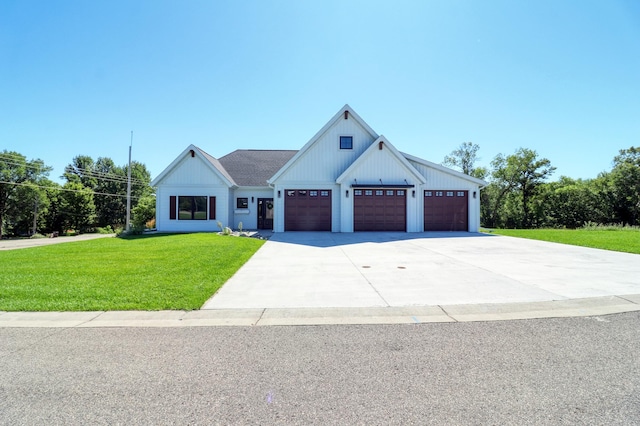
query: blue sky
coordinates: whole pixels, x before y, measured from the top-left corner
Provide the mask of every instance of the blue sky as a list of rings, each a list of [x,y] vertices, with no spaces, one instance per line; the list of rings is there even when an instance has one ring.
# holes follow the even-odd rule
[[[347,102],[378,133],[384,135],[400,150],[437,163],[464,141],[479,144],[480,165],[487,165],[497,153],[511,154],[519,147],[534,149],[558,168],[553,177],[591,178],[611,168],[611,161],[620,149],[640,145],[640,2],[635,0],[437,1],[250,1],[58,1],[4,0],[0,6],[0,149],[14,150],[54,167],[50,177],[55,181],[76,155],[106,156],[123,166],[127,161],[130,132],[134,131],[133,158],[146,164],[154,178],[191,142],[218,158],[238,148],[273,149],[299,149]]]

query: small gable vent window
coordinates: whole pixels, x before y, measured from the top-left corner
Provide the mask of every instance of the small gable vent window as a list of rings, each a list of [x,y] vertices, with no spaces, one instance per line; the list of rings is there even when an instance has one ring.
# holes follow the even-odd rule
[[[340,136],[340,149],[353,149],[353,137],[351,136]]]

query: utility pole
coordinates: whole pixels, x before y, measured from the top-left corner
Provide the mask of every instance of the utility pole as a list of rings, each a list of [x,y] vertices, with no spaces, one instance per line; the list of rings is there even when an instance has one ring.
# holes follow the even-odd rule
[[[35,235],[37,230],[37,214],[38,204],[38,200],[37,196],[36,196],[34,204],[34,211],[33,226],[32,235]]]
[[[133,131],[131,131],[131,140],[129,150],[128,174],[127,187],[127,194],[126,217],[126,232],[130,231],[130,222],[131,200],[131,156],[133,136]]]

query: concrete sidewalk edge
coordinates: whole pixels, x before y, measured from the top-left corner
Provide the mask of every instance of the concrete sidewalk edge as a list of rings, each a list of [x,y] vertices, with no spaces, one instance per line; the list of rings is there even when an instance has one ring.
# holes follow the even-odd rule
[[[93,328],[116,327],[188,327],[211,326],[271,326],[359,324],[407,324],[512,320],[569,317],[588,317],[636,311],[640,311],[640,295],[625,295],[550,301],[498,304],[384,307],[342,308],[306,308],[284,309],[276,308],[254,309],[228,309],[185,311],[105,311],[83,312],[0,312],[0,328]]]

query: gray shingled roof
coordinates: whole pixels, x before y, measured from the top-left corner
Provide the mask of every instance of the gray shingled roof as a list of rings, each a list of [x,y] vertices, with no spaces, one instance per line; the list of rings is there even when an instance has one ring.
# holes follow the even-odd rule
[[[197,148],[214,167],[233,184],[238,182],[233,182],[236,180],[229,173],[225,168],[225,167],[221,165],[220,161],[212,156],[201,149]]]
[[[238,186],[267,186],[267,180],[271,178],[288,161],[299,151],[296,150],[236,150],[218,159],[219,162],[233,179]]]

